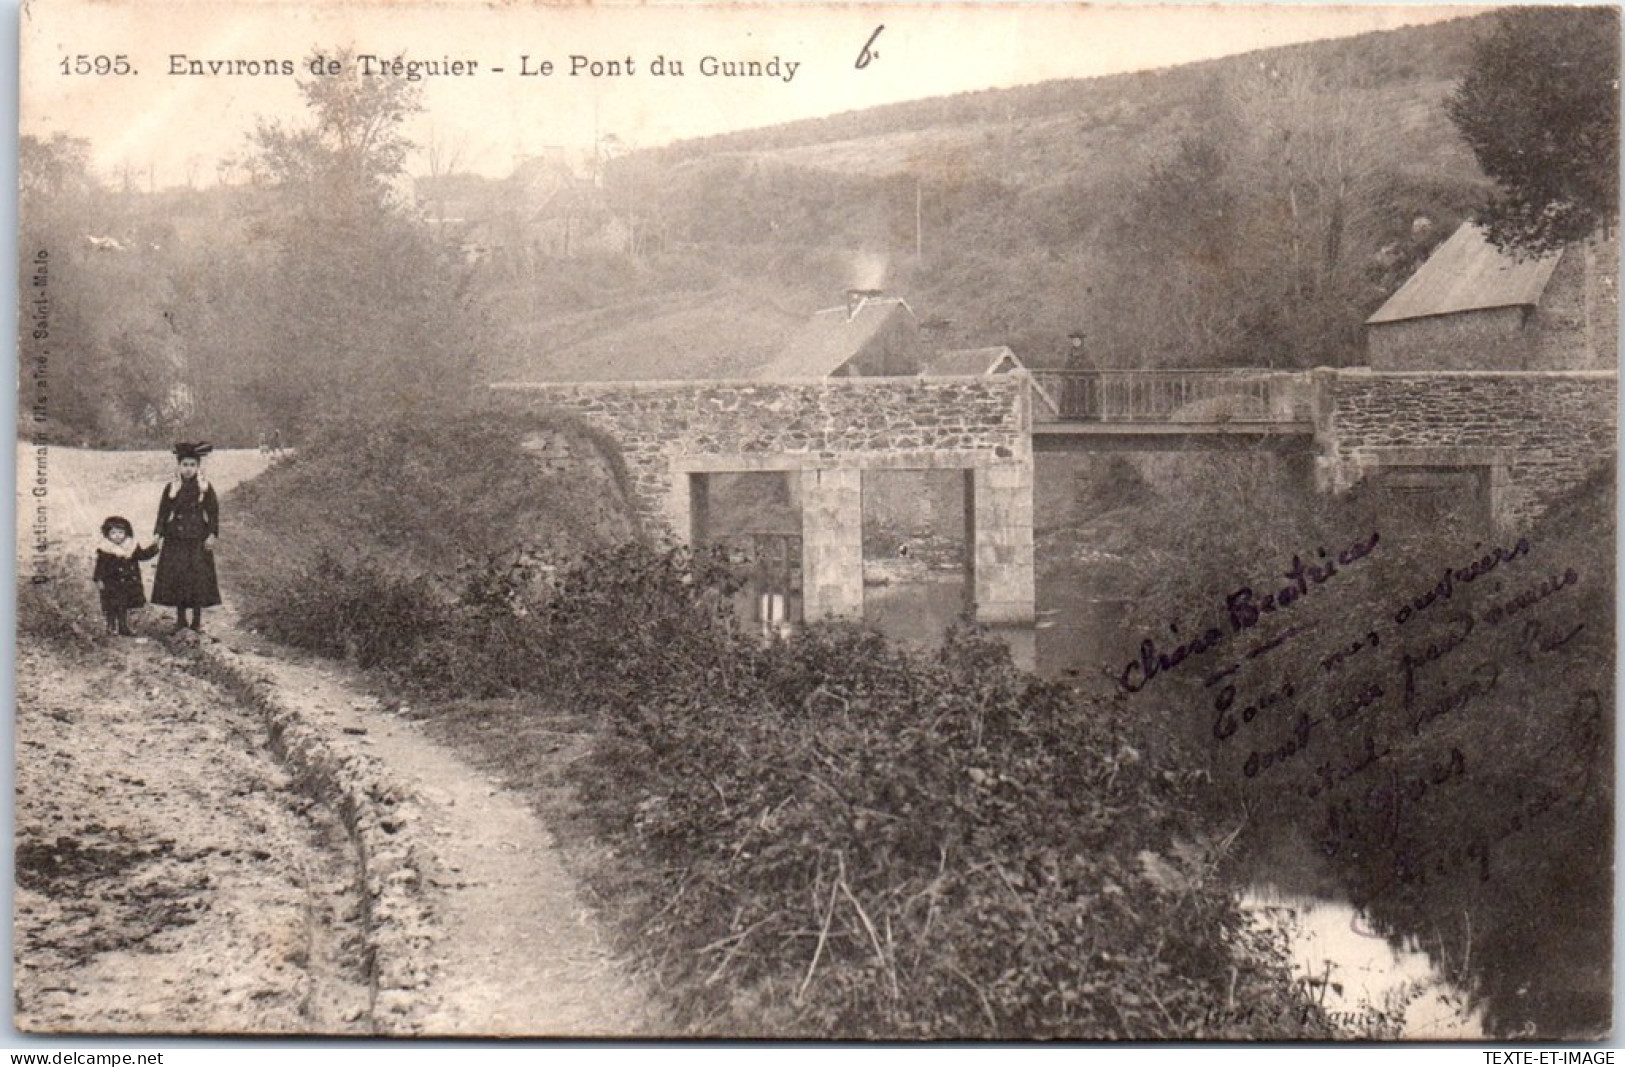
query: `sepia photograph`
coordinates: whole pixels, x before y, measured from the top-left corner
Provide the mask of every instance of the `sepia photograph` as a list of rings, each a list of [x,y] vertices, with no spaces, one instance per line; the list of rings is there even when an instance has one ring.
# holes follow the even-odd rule
[[[465,0],[23,0],[19,36],[12,1038],[498,1038],[816,1042],[1608,1042],[1614,1035],[1620,8],[1615,5],[537,2]]]

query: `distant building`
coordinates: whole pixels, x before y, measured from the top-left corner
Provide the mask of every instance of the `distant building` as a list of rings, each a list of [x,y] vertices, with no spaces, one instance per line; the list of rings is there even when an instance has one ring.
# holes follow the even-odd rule
[[[973,349],[944,350],[925,356],[919,374],[934,376],[975,376],[1004,373],[1019,369],[1025,369],[1012,350],[1004,345]]]
[[[1549,256],[1520,260],[1495,248],[1475,224],[1468,222],[1437,248],[1416,272],[1366,323],[1369,363],[1377,370],[1565,370],[1609,368],[1617,364],[1617,239],[1613,237],[1577,244]]]
[[[630,227],[610,209],[604,190],[589,179],[577,179],[554,190],[525,220],[525,229],[533,249],[543,256],[554,258],[569,258],[587,253],[625,253],[630,251]]]
[[[918,320],[906,302],[874,290],[848,290],[846,304],[815,313],[772,360],[754,373],[756,379],[777,380],[841,377],[912,376],[919,373],[922,362]]]
[[[508,178],[494,182],[473,175],[455,174],[415,179],[415,195],[421,216],[435,235],[468,263],[490,260],[523,271],[532,270],[540,259],[566,259],[592,253],[624,253],[632,249],[632,221],[612,209],[605,191],[594,178],[576,176],[561,150],[554,149],[519,163]]]
[[[1001,374],[1028,369],[1007,345],[981,348],[938,351],[925,357],[919,373],[923,376],[976,376]],[[1034,380],[1033,391],[1040,402],[1048,406],[1052,415],[1058,412],[1055,402],[1047,390]]]
[[[503,228],[482,217],[482,206],[463,199],[438,199],[421,205],[421,216],[433,235],[447,247],[454,248],[459,258],[470,264],[485,261],[503,253],[506,249]]]

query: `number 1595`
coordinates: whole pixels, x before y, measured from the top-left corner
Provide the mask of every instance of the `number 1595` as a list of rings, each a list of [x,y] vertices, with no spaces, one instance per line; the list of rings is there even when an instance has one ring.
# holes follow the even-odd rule
[[[69,57],[63,57],[60,64],[61,72],[65,75],[73,74],[84,75],[127,75],[135,73],[126,54],[120,54],[112,56],[101,54],[96,55],[79,54]]]

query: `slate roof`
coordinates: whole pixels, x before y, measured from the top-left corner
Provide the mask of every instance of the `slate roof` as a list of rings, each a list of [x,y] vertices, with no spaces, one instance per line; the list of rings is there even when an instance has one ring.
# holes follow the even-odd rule
[[[754,378],[766,380],[826,378],[863,350],[896,315],[914,316],[904,300],[893,298],[865,298],[854,314],[844,306],[818,311],[793,335],[776,357],[753,374]]]
[[[1493,247],[1474,223],[1468,222],[1437,248],[1409,280],[1367,320],[1367,326],[1441,315],[1512,306],[1537,306],[1561,254],[1521,261]]]

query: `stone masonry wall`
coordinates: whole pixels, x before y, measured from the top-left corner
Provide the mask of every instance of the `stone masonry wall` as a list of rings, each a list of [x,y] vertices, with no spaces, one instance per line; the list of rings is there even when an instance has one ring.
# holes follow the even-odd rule
[[[1383,323],[1368,327],[1367,347],[1370,366],[1378,371],[1472,370],[1490,367],[1508,370],[1526,370],[1532,341],[1524,326],[1525,309],[1517,307],[1502,307]]]
[[[1564,251],[1530,320],[1530,352],[1526,367],[1533,370],[1598,369],[1589,334],[1585,246],[1575,246]]]
[[[570,411],[611,434],[619,443],[633,480],[640,517],[658,524],[680,518],[671,506],[673,496],[687,493],[678,476],[686,470],[789,470],[857,468],[970,468],[1029,462],[1031,450],[1026,381],[1021,375],[972,378],[825,379],[814,382],[636,382],[544,385],[506,384],[494,387],[500,403]],[[672,531],[686,537],[686,525]]]
[[[619,443],[633,483],[635,507],[646,528],[686,538],[692,533],[689,475],[731,471],[800,471],[802,493],[808,617],[861,615],[861,472],[870,469],[974,470],[975,594],[979,618],[990,622],[1031,621],[1033,609],[1032,538],[1032,464],[1030,383],[1025,373],[967,378],[849,378],[780,383],[746,381],[495,385],[498,404],[568,411],[611,434]]]
[[[1617,280],[1618,240],[1609,236],[1577,244],[1565,250],[1532,318],[1530,369],[1609,369],[1617,366],[1618,320]]]
[[[1334,488],[1347,488],[1378,468],[1412,466],[1481,467],[1488,471],[1492,514],[1497,523],[1513,529],[1538,515],[1547,503],[1616,451],[1617,377],[1611,372],[1534,372],[1393,373],[1345,370],[1323,373],[1321,414],[1317,431]]]

